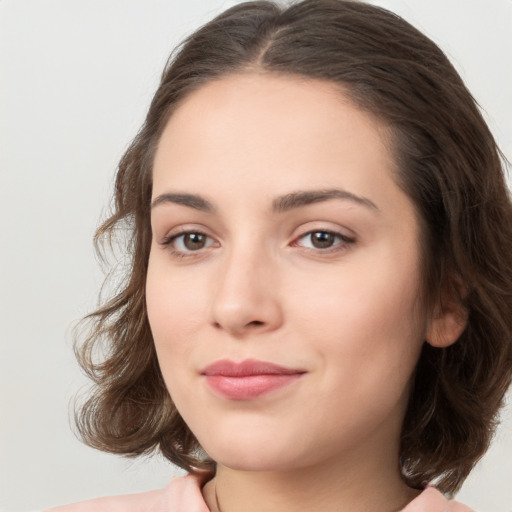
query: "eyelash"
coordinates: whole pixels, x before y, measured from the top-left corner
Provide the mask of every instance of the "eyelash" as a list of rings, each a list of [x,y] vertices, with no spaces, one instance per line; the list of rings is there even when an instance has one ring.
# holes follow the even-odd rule
[[[324,234],[331,235],[336,239],[338,239],[338,243],[333,243],[335,244],[325,249],[319,248],[314,248],[302,247],[307,250],[315,253],[326,254],[339,253],[348,249],[351,245],[355,243],[355,239],[337,231],[335,231],[328,229],[315,229],[307,232],[303,234],[296,238],[292,245],[293,246],[300,246],[297,241],[301,240],[316,233],[320,233]]]
[[[331,235],[341,241],[330,247],[322,249],[317,248],[302,247],[306,250],[318,254],[326,254],[339,253],[346,250],[357,241],[353,238],[339,232],[328,229],[315,229],[304,233],[295,239],[295,241],[290,244],[294,247],[299,246],[298,241],[314,234],[319,233]],[[161,245],[167,247],[173,257],[180,258],[198,257],[204,248],[193,251],[194,250],[185,251],[177,250],[173,245],[176,240],[186,235],[200,235],[212,240],[212,238],[202,231],[198,230],[184,230],[167,236],[162,240]]]
[[[196,229],[197,230],[183,230],[174,234],[168,235],[162,240],[161,245],[167,247],[173,257],[180,258],[184,258],[197,256],[201,250],[195,251],[190,251],[186,252],[178,250],[173,247],[173,244],[177,239],[186,235],[200,235],[205,237],[211,239],[207,234],[201,231]]]

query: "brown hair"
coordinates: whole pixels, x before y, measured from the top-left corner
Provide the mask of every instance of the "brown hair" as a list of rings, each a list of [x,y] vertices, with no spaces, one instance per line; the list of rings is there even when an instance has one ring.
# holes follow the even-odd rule
[[[439,305],[447,292],[462,301],[468,313],[468,326],[456,344],[442,350],[424,343],[403,427],[400,454],[403,477],[411,487],[420,488],[433,480],[445,492],[455,492],[489,445],[503,397],[512,381],[512,208],[504,178],[498,148],[471,95],[442,51],[428,38],[399,17],[383,9],[358,2],[338,0],[305,0],[285,8],[266,1],[242,3],[228,10],[190,36],[167,65],[142,128],[122,158],[117,172],[114,213],[97,229],[96,245],[106,236],[111,240],[118,229],[129,234],[127,249],[130,259],[126,279],[103,305],[89,316],[89,335],[76,349],[80,364],[95,383],[94,391],[77,413],[77,426],[87,444],[111,452],[137,456],[158,449],[172,462],[188,470],[213,466],[213,462],[202,458],[198,443],[174,406],[164,384],[157,361],[145,307],[145,283],[151,239],[150,214],[153,157],[158,140],[170,115],[185,97],[205,83],[233,73],[252,71],[307,77],[339,83],[358,107],[375,114],[390,127],[397,166],[397,181],[416,206],[423,227],[424,289],[430,310]],[[99,346],[104,356],[98,360],[93,355]]]

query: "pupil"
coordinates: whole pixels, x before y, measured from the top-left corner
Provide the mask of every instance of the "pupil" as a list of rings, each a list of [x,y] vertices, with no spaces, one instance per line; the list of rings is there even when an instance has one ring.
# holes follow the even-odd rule
[[[205,236],[201,234],[197,233],[190,233],[192,234],[187,234],[184,239],[184,244],[187,249],[194,250],[200,249],[203,248],[205,241]]]
[[[312,234],[312,241],[313,245],[317,248],[327,248],[331,246],[334,241],[334,235],[330,233],[324,232],[317,232]]]

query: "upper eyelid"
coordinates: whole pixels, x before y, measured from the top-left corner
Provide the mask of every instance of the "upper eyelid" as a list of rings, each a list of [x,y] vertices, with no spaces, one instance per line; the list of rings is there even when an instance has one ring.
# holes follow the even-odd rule
[[[166,230],[165,234],[160,238],[165,238],[167,239],[180,236],[181,235],[192,233],[196,233],[201,234],[207,236],[211,238],[216,238],[208,233],[208,229],[202,226],[196,227],[189,226],[187,225],[183,225]]]
[[[326,225],[320,225],[319,227],[315,226],[309,227],[303,230],[301,227],[299,234],[298,232],[294,237],[295,240],[302,237],[312,233],[319,232],[325,232],[334,234],[349,239],[355,239],[356,235],[354,231],[348,228],[339,226],[333,227]],[[309,222],[305,224],[310,224]]]
[[[215,240],[214,237],[213,237],[206,233],[202,231],[198,230],[183,230],[185,231],[180,231],[175,233],[171,233],[164,235],[161,242],[162,244],[167,245],[169,244],[180,237],[189,234],[199,234],[204,236],[210,239]]]
[[[337,229],[322,227],[317,228],[311,228],[301,232],[293,237],[289,244],[293,246],[299,246],[298,241],[303,238],[314,233],[324,232],[339,236],[345,242],[355,242],[355,236],[347,234]],[[214,241],[218,241],[215,237],[207,233],[206,230],[195,228],[191,228],[183,227],[174,232],[172,230],[161,239],[160,244],[167,246],[180,237],[189,234],[193,234],[193,233],[202,235]],[[176,252],[188,252],[192,253],[201,251],[203,249],[199,249],[196,251],[184,251],[176,250]]]
[[[314,233],[328,233],[341,238],[343,244],[347,244],[356,242],[355,236],[348,235],[339,231],[334,230],[330,229],[314,229],[307,231],[302,234],[295,237],[293,241],[293,245],[298,245],[298,241],[305,237]]]
[[[345,237],[349,237],[349,235],[338,229],[323,227],[325,228],[315,228],[309,229],[303,232],[295,237],[301,237],[312,233],[316,233],[321,232],[330,233]]]
[[[202,228],[184,227],[182,228],[177,228],[170,230],[165,234],[163,238],[170,238],[177,237],[184,234],[197,233],[212,238],[216,238],[206,231],[210,231]],[[340,235],[341,236],[349,238],[355,237],[351,234],[343,232],[343,230],[324,226],[317,228],[310,228],[297,234],[293,236],[293,240],[309,234],[317,232],[327,232]]]

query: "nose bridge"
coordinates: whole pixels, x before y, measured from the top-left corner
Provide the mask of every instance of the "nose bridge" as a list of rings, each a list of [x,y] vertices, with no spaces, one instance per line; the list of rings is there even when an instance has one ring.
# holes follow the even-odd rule
[[[277,286],[277,263],[272,257],[271,252],[262,239],[259,243],[253,235],[240,239],[227,248],[221,258],[212,299],[212,319],[216,327],[221,328],[233,334],[237,335],[257,329],[261,331],[274,329],[282,322]]]

